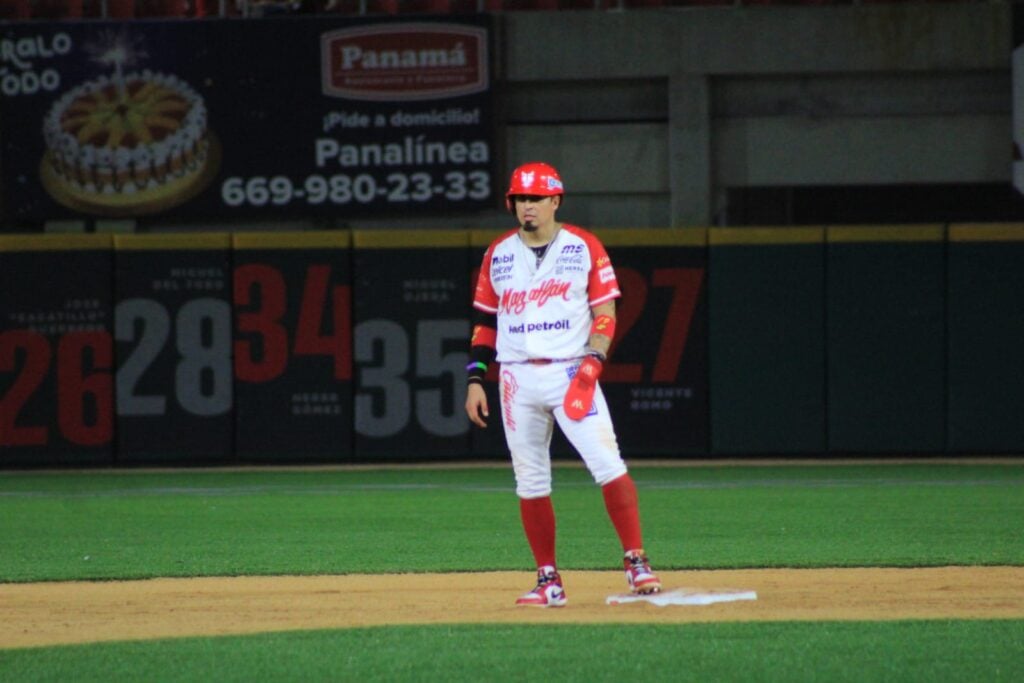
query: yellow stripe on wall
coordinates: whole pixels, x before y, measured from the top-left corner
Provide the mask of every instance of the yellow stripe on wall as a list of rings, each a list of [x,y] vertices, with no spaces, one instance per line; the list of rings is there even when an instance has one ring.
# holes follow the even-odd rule
[[[1024,224],[1012,223],[979,223],[975,224],[950,224],[948,240],[952,242],[991,242],[1024,241]]]
[[[903,242],[942,242],[945,238],[945,227],[940,224],[909,224],[905,225],[877,226],[871,225],[837,226],[827,226],[826,231],[827,242],[833,243]]]
[[[249,232],[235,233],[232,238],[233,248],[238,249],[337,249],[350,248],[352,241],[352,233],[346,229],[337,231],[318,231],[287,233],[264,232]]]
[[[708,229],[701,227],[692,228],[668,228],[664,229],[652,228],[633,229],[625,228],[602,228],[591,230],[606,247],[683,246],[703,246],[707,245]],[[474,247],[487,247],[496,239],[514,229],[479,229],[470,231],[470,245]]]
[[[486,247],[495,239],[508,232],[508,228],[465,230],[346,230],[301,232],[175,233],[143,235],[90,234],[30,234],[0,235],[0,252],[88,250],[174,250],[263,249],[346,248],[353,247],[374,248]],[[636,246],[704,246],[794,244],[833,243],[882,242],[1005,242],[1024,241],[1024,223],[963,223],[949,225],[947,230],[942,224],[920,224],[877,226],[871,225],[812,227],[735,227],[643,229],[595,229],[594,233],[609,247]]]
[[[712,246],[789,244],[810,244],[823,243],[825,238],[825,227],[745,227],[743,228],[711,228],[708,232],[708,243]]]
[[[478,229],[470,231],[470,246],[475,247],[488,247],[494,240],[511,231],[512,229],[506,228],[504,229]]]
[[[395,248],[465,247],[469,245],[469,233],[464,230],[395,230],[382,229],[378,230],[352,230],[352,245],[357,248],[376,248],[380,249]]]
[[[114,248],[123,251],[175,250],[226,250],[231,248],[231,237],[229,233],[223,232],[211,233],[186,233],[143,235],[114,235]]]
[[[693,246],[702,247],[707,244],[708,236],[708,228],[698,227],[689,228],[645,229],[630,229],[626,228],[612,229],[594,229],[594,233],[606,247],[685,246]]]
[[[50,234],[48,235],[0,235],[0,251],[9,252],[50,251],[110,250],[113,245],[113,237],[108,234]]]

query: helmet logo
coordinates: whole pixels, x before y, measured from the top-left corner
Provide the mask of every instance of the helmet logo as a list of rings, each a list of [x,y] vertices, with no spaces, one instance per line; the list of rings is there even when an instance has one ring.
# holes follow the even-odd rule
[[[537,162],[522,165],[514,170],[511,176],[506,196],[508,209],[512,210],[512,195],[531,195],[544,197],[563,194],[564,186],[556,170],[548,164]]]

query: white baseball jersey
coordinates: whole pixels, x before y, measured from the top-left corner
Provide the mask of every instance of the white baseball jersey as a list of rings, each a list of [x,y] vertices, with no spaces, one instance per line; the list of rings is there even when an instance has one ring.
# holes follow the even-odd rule
[[[592,322],[591,307],[621,296],[614,270],[604,247],[592,233],[574,225],[562,224],[538,264],[536,254],[521,240],[518,229],[510,231],[492,243],[484,256],[473,302],[474,307],[485,312],[497,314],[497,362],[511,363],[537,359],[570,359],[584,356]]]

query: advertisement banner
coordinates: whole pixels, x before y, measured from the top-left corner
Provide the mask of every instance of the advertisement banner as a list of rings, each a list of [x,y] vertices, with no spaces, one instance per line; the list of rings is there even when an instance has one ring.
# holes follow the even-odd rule
[[[353,235],[354,364],[356,392],[354,402],[355,450],[363,457],[376,455],[410,460],[462,456],[468,448],[470,424],[464,410],[469,337],[469,233],[462,231],[424,230],[420,231],[355,231]]]
[[[185,462],[221,462],[233,459],[233,388],[230,236],[226,234],[210,233],[199,235],[116,235],[114,331],[117,363],[116,386],[116,459],[118,463]]]
[[[350,232],[310,232],[289,234],[245,233],[234,234],[234,293],[235,451],[240,461],[306,461],[335,462],[352,460],[352,342]]]
[[[493,207],[494,126],[491,98],[491,27],[487,15],[446,19],[424,18],[411,22],[324,17],[293,17],[244,20],[17,23],[0,27],[0,90],[3,100],[1,153],[4,219],[17,223],[83,217],[263,218],[329,215],[393,215],[405,212],[478,210]]]
[[[113,406],[113,349],[110,313],[112,295],[110,273],[112,269],[111,237],[100,235],[73,235],[47,238],[32,236],[0,236],[0,466],[39,465],[110,465],[112,456]]]

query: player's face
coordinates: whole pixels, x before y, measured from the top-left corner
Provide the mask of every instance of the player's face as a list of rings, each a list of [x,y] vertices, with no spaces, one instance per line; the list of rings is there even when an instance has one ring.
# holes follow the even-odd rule
[[[521,225],[528,226],[544,227],[553,223],[556,211],[560,203],[560,197],[556,196],[522,195],[516,195],[514,199],[517,217]]]

